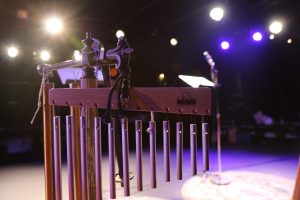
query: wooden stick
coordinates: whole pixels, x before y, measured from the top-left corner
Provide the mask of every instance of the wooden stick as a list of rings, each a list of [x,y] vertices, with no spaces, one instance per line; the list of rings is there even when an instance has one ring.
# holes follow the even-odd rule
[[[73,139],[72,137],[73,154],[72,152],[73,157],[73,161],[74,185],[74,199],[77,200],[81,200],[82,196],[81,187],[81,164],[80,145],[80,107],[78,106],[70,106],[70,111],[72,118],[72,130],[73,128],[72,133]],[[80,84],[78,83],[72,83],[68,86],[71,88],[80,88]]]
[[[157,187],[156,176],[156,122],[154,121],[150,121],[149,124],[149,130],[150,148],[150,163],[151,167],[150,171],[151,179],[151,188],[155,188]]]
[[[300,156],[299,158],[298,167],[297,174],[295,182],[295,185],[293,195],[292,200],[299,200],[300,198]]]
[[[81,116],[80,119],[80,139],[81,145],[80,143],[81,151],[81,184],[82,200],[87,200],[88,196],[87,179],[87,158],[86,137],[87,132],[86,119],[84,116]]]
[[[177,174],[177,178],[178,180],[182,180],[182,169],[183,151],[183,123],[181,122],[177,122],[176,125],[176,160]]]
[[[123,167],[123,174],[124,192],[124,196],[130,196],[130,191],[129,174],[129,154],[128,137],[128,120],[127,118],[123,118],[121,121],[122,135],[122,149]]]
[[[73,163],[73,153],[74,145],[72,148],[74,132],[73,131],[73,117],[71,116],[66,116],[66,132],[67,150],[67,158],[68,176],[68,180],[69,196],[69,200],[73,200],[74,198],[74,183],[73,168],[74,170]]]
[[[190,152],[191,168],[191,175],[197,175],[197,129],[196,124],[190,124]]]
[[[54,189],[54,172],[53,153],[53,139],[52,135],[53,131],[53,122],[54,110],[54,106],[49,104],[49,90],[55,87],[53,83],[45,83],[43,87],[43,121],[44,143],[44,162],[45,184],[45,199],[48,200],[52,200],[55,198]]]
[[[102,200],[102,159],[102,138],[101,131],[101,118],[99,117],[95,117],[94,120],[94,126],[95,150],[95,162],[96,188],[96,200]]]
[[[164,161],[164,173],[165,181],[168,182],[170,181],[170,125],[169,121],[163,121],[163,143]]]
[[[136,142],[136,167],[137,185],[137,189],[138,191],[142,191],[143,190],[143,186],[142,169],[142,121],[140,120],[136,120],[135,123]]]
[[[110,180],[110,197],[111,199],[115,199],[116,197],[116,192],[115,173],[115,119],[113,118],[109,124],[108,122],[108,136],[109,154],[109,174]]]
[[[54,141],[54,167],[55,185],[55,200],[60,200],[62,199],[61,186],[62,188],[61,181],[61,140],[60,118],[59,116],[55,116],[53,119]]]

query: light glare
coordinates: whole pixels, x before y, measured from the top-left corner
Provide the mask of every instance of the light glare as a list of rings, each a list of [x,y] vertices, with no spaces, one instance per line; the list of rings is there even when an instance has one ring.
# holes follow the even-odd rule
[[[288,44],[291,44],[292,43],[292,39],[289,38],[287,41]]]
[[[176,38],[172,38],[170,41],[170,43],[172,46],[176,46],[178,44],[178,40]]]
[[[223,9],[219,7],[217,7],[213,8],[210,12],[210,16],[213,20],[218,21],[222,20],[224,13]]]
[[[81,61],[82,60],[82,56],[80,52],[81,51],[75,50],[73,56],[76,61]]]
[[[221,47],[223,50],[227,50],[230,46],[229,42],[228,41],[224,41],[221,43]]]
[[[122,30],[118,30],[116,33],[116,37],[118,38],[126,36],[125,35],[125,34]]]
[[[48,51],[44,50],[42,52],[41,50],[40,57],[43,61],[48,61],[50,58],[50,53]]]
[[[52,34],[54,34],[60,32],[62,29],[62,21],[58,18],[54,17],[49,19],[45,22],[45,27],[48,32]]]
[[[273,40],[275,37],[274,33],[273,35],[272,33],[269,38],[271,39],[269,40]]]
[[[274,21],[274,23],[273,21],[269,27],[269,31],[274,34],[278,34],[282,31],[283,27],[282,23],[278,21]]]
[[[8,56],[12,58],[16,57],[18,54],[18,49],[15,47],[9,47],[7,50]]]
[[[164,80],[165,76],[165,75],[166,74],[163,73],[159,74],[159,80],[162,81]]]
[[[259,32],[255,32],[257,33],[254,33],[252,37],[253,37],[253,40],[257,41],[261,41],[262,39],[262,34]]]

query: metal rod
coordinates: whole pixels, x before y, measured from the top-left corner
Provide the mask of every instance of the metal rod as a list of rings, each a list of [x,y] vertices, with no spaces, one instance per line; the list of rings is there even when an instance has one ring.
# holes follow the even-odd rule
[[[95,117],[94,120],[94,129],[95,147],[95,163],[96,189],[96,200],[102,200],[102,159],[102,147],[101,122],[101,118],[99,117]]]
[[[74,179],[73,172],[74,174],[73,168],[74,170],[73,163],[73,154],[72,154],[74,147],[72,146],[73,142],[73,135],[74,137],[73,130],[73,117],[71,116],[66,116],[66,132],[67,150],[67,158],[68,176],[68,180],[69,196],[69,200],[73,200],[74,198]]]
[[[81,145],[80,143],[81,151],[81,182],[82,200],[87,200],[88,196],[87,179],[87,154],[86,141],[87,143],[86,137],[87,129],[86,122],[86,118],[83,116],[81,116],[80,119],[80,139]]]
[[[80,145],[80,107],[76,107],[72,106],[70,107],[70,111],[72,118],[72,133],[73,139],[72,137],[72,142],[73,154],[72,152],[73,158],[73,164],[74,170],[73,168],[74,176],[74,199],[77,200],[81,200],[82,195],[81,190],[81,164]],[[80,84],[78,83],[72,83],[68,86],[71,88],[80,88]]]
[[[45,83],[43,87],[43,116],[44,144],[44,162],[45,184],[45,199],[48,200],[53,200],[55,195],[54,184],[54,172],[53,151],[53,126],[54,106],[49,105],[49,90],[55,87],[53,83]]]
[[[109,154],[109,165],[110,189],[110,197],[111,199],[115,199],[116,197],[116,192],[115,173],[115,120],[116,119],[112,118],[110,123],[108,123],[108,136]]]
[[[181,122],[177,122],[176,125],[176,160],[177,174],[177,178],[178,180],[182,180],[182,169],[183,151],[183,123]]]
[[[53,119],[54,140],[54,167],[55,185],[55,200],[60,200],[62,199],[61,188],[61,165],[61,133],[60,118],[59,116],[55,116]]]
[[[142,121],[140,120],[136,120],[135,123],[136,142],[136,167],[137,185],[137,189],[138,191],[142,191],[143,189],[143,185],[142,168]]]
[[[202,123],[202,151],[203,167],[203,171],[204,173],[208,171],[209,169],[209,151],[208,153],[209,148],[209,144],[208,129],[208,124],[206,123]]]
[[[168,182],[170,181],[170,125],[169,121],[163,121],[163,143],[164,161],[164,171],[165,181]]]
[[[151,167],[150,171],[151,179],[151,188],[155,188],[157,187],[156,174],[156,122],[154,121],[150,121],[149,124],[149,130],[150,148],[150,163]]]
[[[128,120],[127,118],[123,118],[122,120],[121,118],[122,134],[122,148],[123,166],[123,174],[124,192],[124,196],[130,196],[130,192],[129,175],[129,154],[128,137]]]
[[[197,175],[197,129],[196,124],[190,124],[190,152],[191,168],[191,175]]]

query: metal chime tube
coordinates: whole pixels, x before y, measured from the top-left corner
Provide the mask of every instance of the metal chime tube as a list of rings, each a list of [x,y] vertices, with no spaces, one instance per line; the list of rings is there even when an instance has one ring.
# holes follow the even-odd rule
[[[182,169],[183,151],[183,123],[181,122],[177,122],[176,125],[176,160],[177,174],[177,178],[178,180],[182,180]]]
[[[67,160],[68,176],[68,180],[69,196],[69,200],[73,200],[74,198],[74,186],[73,165],[73,156],[72,154],[74,147],[72,146],[73,142],[73,135],[74,137],[73,130],[73,117],[71,116],[66,116],[66,132],[67,150]]]
[[[149,124],[149,129],[150,147],[150,163],[151,167],[150,171],[151,179],[151,188],[156,188],[157,185],[156,180],[156,122],[154,121],[150,121]]]
[[[169,121],[163,121],[163,143],[164,161],[164,171],[165,181],[168,182],[170,181],[170,125]]]
[[[102,159],[102,147],[101,122],[101,118],[99,117],[95,117],[94,120],[94,129],[95,147],[95,173],[96,179],[95,177],[96,183],[96,200],[102,200]]]
[[[197,173],[197,131],[196,124],[190,124],[190,149],[191,171],[191,175],[196,175]]]
[[[202,151],[203,167],[203,171],[204,173],[208,171],[209,169],[209,151],[208,153],[209,145],[208,128],[208,124],[206,123],[202,123]]]
[[[55,200],[60,200],[62,199],[61,188],[61,147],[61,133],[60,118],[59,116],[55,116],[53,119],[54,141],[54,167],[55,185]]]
[[[48,200],[53,200],[55,195],[54,188],[54,172],[53,151],[53,122],[54,110],[54,106],[49,104],[49,90],[53,88],[55,84],[51,83],[45,83],[43,86],[43,125],[44,139],[43,137],[44,145],[44,162],[45,184],[45,199]]]
[[[82,196],[82,200],[87,200],[88,196],[87,185],[87,157],[86,138],[87,130],[86,121],[86,117],[82,116],[80,118],[80,139],[81,157],[81,186]]]
[[[124,196],[130,196],[130,192],[129,175],[129,153],[128,136],[128,120],[127,118],[123,118],[121,121],[122,135],[122,149],[123,167],[123,174],[124,192]]]
[[[143,189],[142,170],[142,121],[140,120],[136,120],[135,123],[136,142],[136,167],[137,185],[137,189],[138,191],[142,191]]]
[[[109,155],[109,165],[110,189],[110,197],[111,199],[115,199],[116,197],[116,192],[115,173],[115,119],[113,118],[109,124],[108,122],[108,137]]]
[[[73,164],[74,170],[73,168],[74,176],[74,200],[81,200],[82,195],[81,190],[81,164],[80,145],[80,107],[72,106],[70,107],[70,111],[72,118],[72,137],[73,135],[72,142],[72,149],[73,147],[72,156]],[[68,86],[71,88],[80,88],[80,84],[78,83],[72,83]]]

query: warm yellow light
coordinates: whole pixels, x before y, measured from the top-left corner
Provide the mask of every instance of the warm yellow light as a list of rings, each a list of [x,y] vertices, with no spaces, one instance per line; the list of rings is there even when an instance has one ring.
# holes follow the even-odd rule
[[[170,43],[172,46],[176,46],[178,44],[178,40],[176,38],[172,38],[170,41]]]
[[[51,17],[53,18],[49,18],[47,21],[46,19],[45,26],[46,31],[52,34],[55,34],[61,32],[62,28],[63,25],[61,20],[60,19],[56,17]]]
[[[42,52],[41,50],[40,57],[43,61],[48,61],[50,58],[50,53],[48,51],[44,50]]]
[[[8,56],[12,58],[16,57],[18,54],[18,49],[15,47],[12,46],[8,48],[7,51]]]
[[[291,44],[292,43],[292,39],[289,38],[287,41],[288,44]]]
[[[126,36],[125,35],[124,31],[120,30],[119,29],[116,33],[116,37],[118,38]]]
[[[274,34],[278,34],[282,31],[283,27],[283,24],[279,21],[275,21],[271,23],[269,27],[269,31]]]
[[[164,80],[165,79],[165,75],[166,74],[162,73],[161,74],[160,73],[158,77],[160,81]]]

